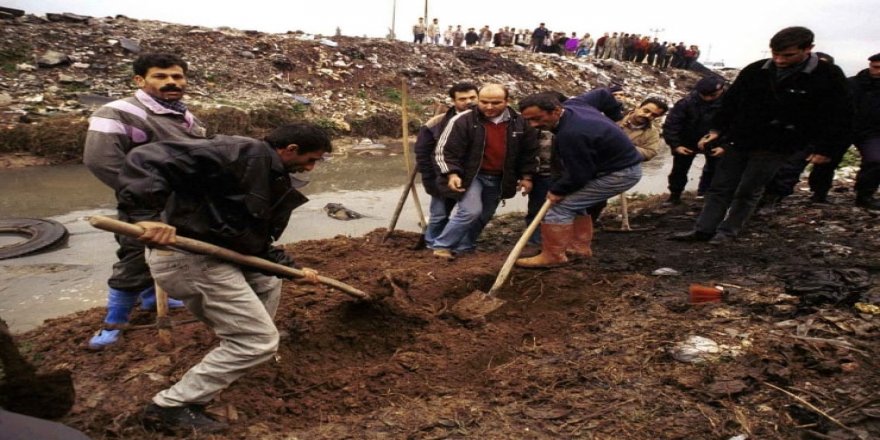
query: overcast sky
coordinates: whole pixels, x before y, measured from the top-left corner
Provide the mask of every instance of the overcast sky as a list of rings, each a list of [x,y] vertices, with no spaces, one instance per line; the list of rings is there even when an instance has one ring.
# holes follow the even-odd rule
[[[657,35],[659,39],[699,45],[702,51],[701,61],[724,61],[727,66],[739,67],[766,56],[769,38],[780,28],[796,25],[807,26],[816,33],[816,50],[831,53],[849,77],[867,66],[867,57],[880,51],[880,27],[877,22],[878,0],[732,0],[728,2],[671,0],[577,1],[540,2],[533,0],[429,0],[428,18],[438,18],[442,27],[461,24],[463,28],[489,26],[494,30],[501,26],[536,28],[539,22],[545,22],[550,30],[582,33],[589,32],[595,37],[609,31]],[[396,31],[398,38],[407,39],[411,37],[411,27],[424,12],[426,0],[264,0],[228,1],[182,0],[166,2],[135,0],[0,0],[0,4],[35,14],[50,12],[69,12],[92,16],[126,15],[131,18],[156,20],[213,27],[223,26],[268,32],[283,32],[294,30],[333,35],[337,25],[345,35],[379,37],[387,34],[396,2]]]

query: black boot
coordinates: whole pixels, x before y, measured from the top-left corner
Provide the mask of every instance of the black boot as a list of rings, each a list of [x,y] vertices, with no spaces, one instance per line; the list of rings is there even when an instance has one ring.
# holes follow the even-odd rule
[[[880,201],[874,199],[874,194],[880,185],[880,162],[867,162],[862,164],[855,183],[856,197],[856,206],[870,210],[880,210]]]
[[[200,405],[190,405],[178,407],[162,407],[152,403],[145,408],[143,415],[143,423],[146,428],[157,431],[176,433],[184,433],[196,431],[200,433],[217,433],[225,431],[229,428],[228,424],[214,420],[204,413],[204,407]]]
[[[682,203],[681,198],[681,193],[679,192],[671,192],[667,200],[662,203],[663,206],[668,206],[679,205]]]

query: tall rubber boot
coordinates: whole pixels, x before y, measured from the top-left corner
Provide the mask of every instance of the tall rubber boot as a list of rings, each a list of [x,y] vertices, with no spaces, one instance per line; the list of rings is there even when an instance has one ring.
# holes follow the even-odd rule
[[[104,327],[95,334],[88,343],[88,347],[93,350],[100,350],[116,343],[121,339],[121,335],[122,329],[129,323],[129,316],[138,299],[139,292],[129,292],[111,288],[108,293],[107,314],[104,320]]]
[[[576,216],[573,223],[573,238],[567,249],[567,253],[575,259],[583,259],[592,257],[591,243],[593,236],[593,224],[591,216]]]
[[[156,310],[156,296],[155,285],[145,289],[139,293],[140,302],[140,309],[145,311]],[[183,308],[186,306],[182,301],[169,297],[168,298],[167,304],[169,309],[178,309]]]
[[[565,254],[566,250],[571,243],[573,235],[573,224],[553,224],[541,223],[542,239],[542,253],[533,257],[518,259],[515,264],[519,267],[532,268],[546,268],[564,265],[569,261]]]

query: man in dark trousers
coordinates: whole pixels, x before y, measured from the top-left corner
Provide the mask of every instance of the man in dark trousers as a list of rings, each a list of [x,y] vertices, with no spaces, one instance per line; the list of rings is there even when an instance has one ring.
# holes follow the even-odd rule
[[[707,151],[698,146],[699,140],[708,133],[713,118],[720,109],[725,82],[723,78],[712,75],[703,78],[696,83],[694,91],[677,102],[667,116],[662,131],[664,140],[671,150],[673,157],[673,166],[668,178],[668,187],[670,194],[666,204],[679,204],[687,182],[687,174],[697,154],[705,154],[706,160],[699,181],[697,195],[703,196],[711,183],[717,163],[723,150],[716,146],[709,146]]]
[[[190,112],[182,101],[187,85],[188,64],[176,55],[165,53],[145,53],[133,62],[134,80],[139,89],[134,96],[117,100],[102,106],[92,114],[85,142],[83,160],[88,169],[100,180],[115,191],[119,190],[118,174],[123,165],[126,154],[147,143],[168,140],[203,139],[206,131],[200,121]],[[143,309],[155,309],[155,295],[154,283],[144,260],[144,245],[131,237],[116,236],[119,246],[117,253],[118,261],[114,264],[109,286],[107,312],[102,328],[89,340],[88,347],[93,350],[99,350],[117,343],[129,322],[129,315],[139,300]],[[170,299],[169,308],[184,307],[180,301]],[[120,212],[120,220],[126,221],[124,214]]]
[[[732,145],[722,158],[706,197],[705,204],[692,231],[675,235],[673,239],[685,241],[709,241],[713,244],[722,244],[736,238],[755,208],[765,186],[791,154],[801,149],[808,149],[807,161],[816,164],[828,162],[837,144],[836,136],[846,124],[846,109],[848,105],[845,77],[837,66],[822,62],[812,53],[814,33],[805,27],[790,27],[777,32],[770,41],[772,58],[755,62],[743,69],[726,94],[721,109],[713,122],[711,131],[697,143],[704,148],[723,135],[731,139]]]
[[[310,171],[332,150],[329,136],[317,126],[300,123],[280,127],[272,131],[264,141],[239,136],[219,136],[206,140],[158,142],[142,146],[129,153],[120,176],[119,202],[121,211],[145,230],[140,240],[148,246],[147,261],[158,285],[178,295],[190,312],[210,327],[220,339],[219,344],[172,386],[156,394],[144,412],[144,424],[149,428],[165,431],[213,433],[225,430],[227,426],[204,415],[204,406],[250,368],[271,359],[277,351],[280,336],[273,322],[280,298],[281,281],[277,278],[207,255],[195,254],[170,248],[153,248],[173,245],[178,234],[293,267],[293,259],[272,244],[287,226],[292,210],[309,200],[293,187],[291,173]],[[317,282],[317,271],[303,268],[307,281]]]
[[[432,197],[429,207],[429,218],[424,237],[426,245],[432,249],[434,240],[443,230],[456,201],[455,199],[444,197],[441,190],[437,185],[438,172],[433,159],[434,151],[441,134],[448,123],[455,115],[470,109],[476,104],[478,91],[477,86],[471,83],[464,82],[453,85],[448,92],[453,105],[448,111],[429,120],[421,127],[414,148],[417,168],[421,176],[425,191]]]
[[[849,78],[849,84],[851,89],[855,112],[853,128],[855,144],[861,156],[861,166],[855,184],[857,206],[874,211],[880,210],[880,202],[873,197],[880,185],[880,52],[868,58],[869,67],[859,72],[856,76]]]
[[[536,256],[517,260],[516,265],[521,267],[542,268],[564,265],[568,262],[566,250],[577,256],[591,256],[592,223],[588,214],[589,209],[633,187],[641,177],[641,163],[644,159],[630,140],[616,124],[593,107],[568,103],[577,100],[569,100],[562,105],[554,92],[545,92],[526,97],[519,104],[523,117],[533,128],[552,131],[555,135],[551,159],[553,176],[547,198],[553,204],[541,225],[542,251]]]

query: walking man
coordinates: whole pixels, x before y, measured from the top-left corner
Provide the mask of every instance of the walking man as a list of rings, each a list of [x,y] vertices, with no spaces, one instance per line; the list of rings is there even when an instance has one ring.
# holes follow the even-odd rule
[[[847,91],[844,74],[837,66],[820,61],[812,52],[814,33],[805,27],[788,27],[776,33],[770,41],[772,58],[755,62],[743,69],[727,92],[709,133],[698,142],[698,147],[705,148],[721,136],[726,136],[733,142],[719,164],[701,212],[692,231],[675,235],[673,239],[685,241],[709,241],[713,244],[723,244],[735,238],[740,232],[753,211],[767,183],[791,154],[807,147],[810,152],[805,160],[817,165],[829,161],[837,144],[836,136],[846,124]]]

